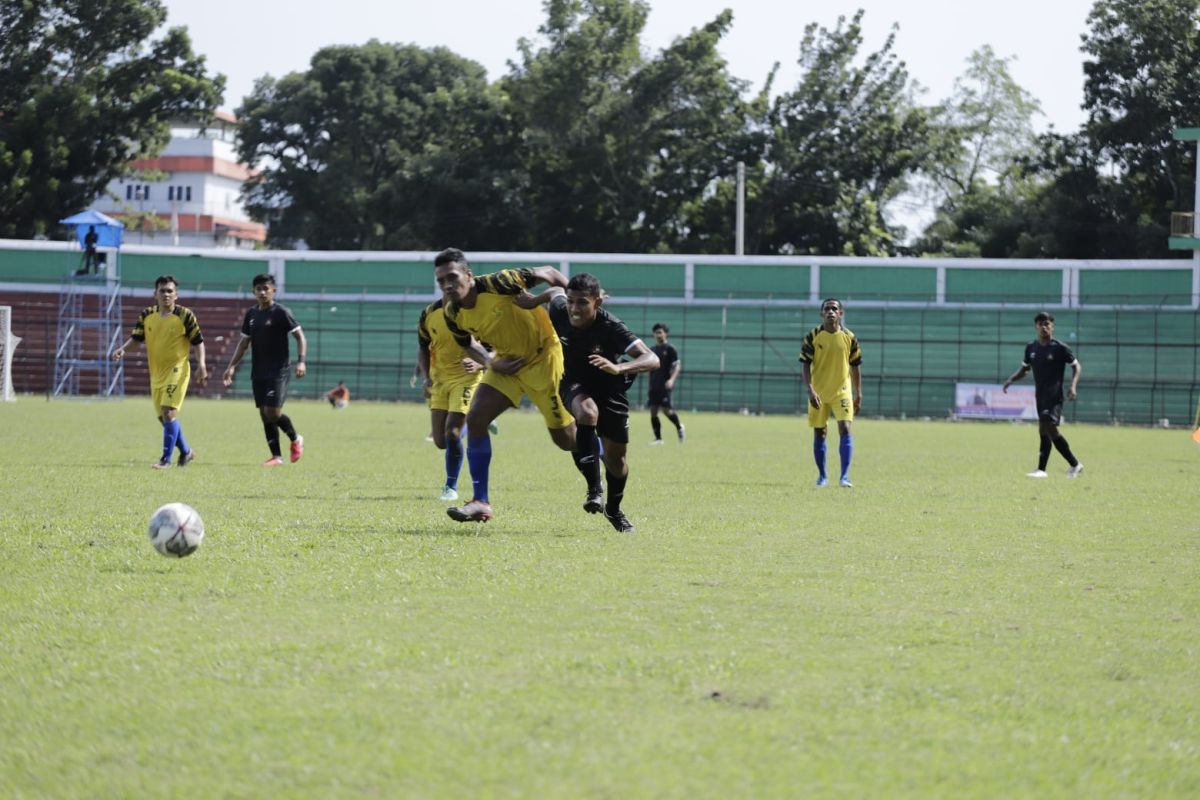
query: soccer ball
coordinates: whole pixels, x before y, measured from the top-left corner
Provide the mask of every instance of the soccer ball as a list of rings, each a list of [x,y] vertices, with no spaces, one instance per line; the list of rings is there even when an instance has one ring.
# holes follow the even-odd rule
[[[204,536],[204,524],[198,513],[188,505],[178,502],[167,504],[156,510],[150,519],[148,530],[151,543],[158,552],[165,557],[182,558],[195,552],[201,544]]]

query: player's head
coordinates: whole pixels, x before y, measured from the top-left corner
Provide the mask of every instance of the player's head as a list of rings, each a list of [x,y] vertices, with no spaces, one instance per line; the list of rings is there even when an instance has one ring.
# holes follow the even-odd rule
[[[267,273],[261,273],[254,277],[252,283],[254,293],[260,305],[265,308],[271,306],[276,290],[276,283],[274,277]]]
[[[434,261],[436,282],[443,293],[447,301],[454,302],[463,300],[469,293],[473,286],[473,275],[469,264],[463,252],[456,248],[447,248],[437,254]]]
[[[1034,318],[1035,328],[1038,332],[1040,338],[1048,340],[1053,334],[1055,322],[1053,315],[1046,311],[1039,311]]]
[[[844,311],[841,301],[835,298],[827,298],[821,302],[821,315],[827,326],[836,326],[840,324]]]
[[[668,325],[658,322],[653,326],[652,331],[657,342],[657,343],[662,344],[666,343],[669,331]]]
[[[155,282],[155,296],[158,303],[161,308],[167,309],[173,306],[177,298],[178,286],[176,278],[172,275],[160,275]]]
[[[594,321],[600,306],[603,302],[604,294],[600,282],[595,276],[588,273],[580,273],[570,278],[566,291],[566,297],[569,321],[573,327],[582,328],[589,327]]]

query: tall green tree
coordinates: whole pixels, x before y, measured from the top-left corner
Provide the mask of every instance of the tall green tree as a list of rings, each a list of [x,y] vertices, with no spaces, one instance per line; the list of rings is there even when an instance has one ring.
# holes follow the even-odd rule
[[[502,82],[523,138],[521,155],[529,183],[527,199],[531,221],[531,249],[647,252],[704,249],[708,233],[702,229],[703,214],[689,219],[686,212],[714,191],[720,177],[732,175],[737,161],[753,157],[755,148],[747,132],[750,109],[741,96],[747,85],[731,76],[716,47],[733,22],[728,10],[648,58],[639,43],[649,6],[640,0],[547,0],[541,47],[525,39],[521,43],[521,61]]]
[[[1088,18],[1089,30],[1082,40],[1085,59],[1084,107],[1089,114],[1083,130],[1096,157],[1113,166],[1128,197],[1127,223],[1153,229],[1151,240],[1160,243],[1143,255],[1165,255],[1170,211],[1191,210],[1194,193],[1194,149],[1172,140],[1172,128],[1200,126],[1200,0],[1097,0]]]
[[[803,72],[796,87],[778,96],[768,115],[769,139],[762,168],[755,175],[747,227],[747,252],[882,255],[895,252],[896,233],[886,221],[885,210],[933,156],[929,144],[933,139],[928,111],[914,103],[907,69],[894,53],[895,29],[879,50],[863,55],[862,10],[848,22],[843,16],[832,31],[810,23],[801,39],[799,62]]]
[[[69,0],[11,0],[0,4],[0,237],[27,237],[51,231],[58,218],[84,210],[111,181],[125,174],[132,160],[159,152],[169,139],[169,121],[174,118],[208,119],[220,102],[225,79],[206,75],[204,58],[194,55],[185,29],[171,28],[159,39],[151,38],[166,19],[166,10],[158,0],[92,0],[86,3]]]
[[[253,218],[270,222],[270,243],[285,247],[300,240],[317,249],[434,249],[450,244],[469,248],[506,249],[517,247],[524,226],[520,193],[523,181],[515,155],[515,135],[501,94],[488,85],[483,67],[442,47],[430,49],[373,41],[361,46],[323,48],[312,57],[309,70],[260,80],[239,109],[239,157],[262,169],[243,189]]]

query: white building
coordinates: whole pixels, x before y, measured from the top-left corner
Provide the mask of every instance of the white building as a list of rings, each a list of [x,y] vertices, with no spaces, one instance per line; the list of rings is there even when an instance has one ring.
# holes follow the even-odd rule
[[[91,208],[126,222],[125,243],[252,249],[266,241],[265,225],[250,220],[239,200],[241,185],[253,172],[237,160],[234,138],[236,118],[225,112],[219,112],[205,129],[195,123],[172,121],[170,142],[160,156],[133,162],[133,170],[164,172],[166,177],[157,181],[127,177],[112,182]],[[154,231],[138,225],[128,215],[139,212],[153,214],[166,226]]]

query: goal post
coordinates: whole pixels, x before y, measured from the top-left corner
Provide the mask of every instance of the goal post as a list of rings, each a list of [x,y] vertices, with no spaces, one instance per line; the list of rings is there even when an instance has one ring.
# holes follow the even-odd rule
[[[11,402],[16,399],[13,387],[11,370],[14,350],[22,339],[12,334],[11,328],[12,306],[0,306],[0,401]]]

